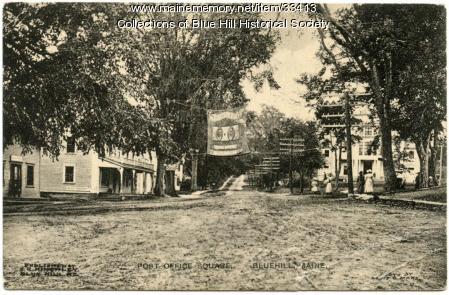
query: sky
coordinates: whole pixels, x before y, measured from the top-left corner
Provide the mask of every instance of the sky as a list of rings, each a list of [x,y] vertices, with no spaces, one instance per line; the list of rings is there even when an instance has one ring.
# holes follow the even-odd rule
[[[316,54],[319,48],[319,40],[314,29],[289,29],[280,29],[281,39],[270,61],[270,65],[274,68],[274,77],[281,88],[277,90],[271,89],[266,85],[257,93],[251,83],[245,80],[242,83],[245,93],[250,100],[246,109],[254,111],[260,112],[264,104],[275,107],[288,116],[297,118],[303,120],[313,120],[314,116],[313,111],[306,107],[306,103],[303,97],[306,88],[295,81],[304,73],[312,74],[317,73],[321,68],[321,64]],[[338,9],[351,6],[347,4],[332,4],[328,6],[332,12]]]
[[[284,29],[281,33],[281,40],[276,49],[270,61],[270,63],[273,68],[275,79],[280,86],[280,90],[272,89],[266,84],[258,93],[249,81],[245,81],[242,83],[245,93],[250,100],[247,109],[259,112],[264,104],[273,106],[277,108],[288,116],[304,120],[310,120],[314,118],[313,112],[306,108],[306,103],[302,96],[305,91],[305,87],[298,84],[295,80],[299,78],[302,73],[315,73],[319,71],[321,67],[321,63],[315,55],[319,48],[319,41],[313,34],[313,29],[304,29],[300,31],[293,29]]]

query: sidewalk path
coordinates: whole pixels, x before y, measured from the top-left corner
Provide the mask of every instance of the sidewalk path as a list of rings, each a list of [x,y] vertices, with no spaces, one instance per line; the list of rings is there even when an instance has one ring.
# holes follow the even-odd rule
[[[383,195],[385,196],[380,196],[378,201],[386,204],[393,205],[398,205],[410,207],[415,207],[432,208],[442,210],[446,210],[447,204],[442,202],[438,202],[425,200],[415,199],[408,197],[404,196],[400,196],[402,197]],[[366,201],[370,201],[374,200],[374,196],[370,194],[354,194],[355,199]]]
[[[179,194],[179,196],[183,199],[197,199],[202,198],[205,196],[201,196],[204,194],[210,191],[208,190],[199,190],[201,191],[197,191],[190,193],[192,194]]]
[[[421,205],[435,207],[445,210],[446,210],[447,206],[447,204],[446,203],[430,201],[414,199],[401,198],[397,198],[386,196],[380,196],[380,200],[382,201],[402,203],[407,203],[413,205]]]
[[[229,195],[233,193],[233,191],[241,191],[243,190],[243,186],[246,185],[245,176],[246,175],[240,175],[239,177],[235,179],[227,191],[227,193],[225,194]]]

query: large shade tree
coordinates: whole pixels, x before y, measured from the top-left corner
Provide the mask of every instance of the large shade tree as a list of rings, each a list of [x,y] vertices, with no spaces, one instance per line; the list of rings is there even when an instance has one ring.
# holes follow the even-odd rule
[[[161,194],[164,190],[163,184],[164,164],[179,160],[182,156],[188,156],[190,149],[198,150],[202,153],[206,152],[207,110],[229,108],[243,106],[247,101],[240,82],[246,78],[256,80],[264,75],[273,84],[265,72],[253,75],[253,69],[267,63],[274,50],[278,35],[273,31],[262,29],[195,29],[191,28],[183,29],[176,27],[168,29],[155,29],[132,31],[134,41],[127,46],[139,54],[130,56],[125,60],[127,69],[133,75],[136,85],[142,85],[138,99],[145,105],[149,105],[156,116],[171,123],[170,136],[158,137],[156,148],[158,160],[156,187],[156,193]],[[179,14],[163,14],[176,22],[190,17],[211,20],[218,20],[224,16],[220,14],[187,15]],[[258,14],[235,14],[234,18],[260,18]],[[155,13],[152,17],[156,19],[161,18],[160,14]],[[135,56],[140,57],[137,63]]]
[[[159,126],[150,120],[149,114],[141,107],[133,105],[129,100],[130,86],[129,79],[123,71],[123,52],[117,40],[126,41],[114,24],[111,15],[119,15],[124,13],[124,9],[116,5],[76,3],[64,4],[42,4],[10,3],[4,6],[3,21],[3,34],[4,94],[3,107],[4,133],[3,140],[4,146],[16,143],[21,145],[26,153],[40,147],[51,156],[58,156],[63,147],[62,142],[69,135],[75,137],[79,149],[85,152],[95,150],[101,155],[105,154],[107,149],[119,148],[125,152],[132,151],[139,153],[145,152],[154,145],[154,136]]]
[[[158,158],[156,194],[164,193],[163,181],[165,164],[177,162],[188,153],[190,148],[205,150],[206,110],[242,106],[247,101],[240,83],[245,77],[255,81],[268,80],[273,86],[274,82],[269,72],[254,74],[251,70],[267,62],[274,50],[278,35],[271,30],[259,29],[186,29],[172,28],[122,29],[117,27],[117,19],[146,18],[151,16],[130,13],[128,5],[99,3],[41,4],[10,3],[4,7],[4,145],[18,143],[27,151],[42,147],[49,155],[57,156],[63,147],[62,143],[68,133],[75,137],[78,145],[85,153],[94,148],[101,155],[112,148],[141,153],[155,150]],[[176,21],[191,17],[213,19],[224,17],[218,14],[193,15],[173,14],[153,14],[153,19],[170,19]],[[237,14],[235,18],[260,18],[257,14]]]
[[[427,34],[434,35],[444,27],[444,8],[439,6],[423,5],[360,5],[356,4],[348,8],[333,12],[324,4],[320,4],[316,15],[331,22],[329,30],[317,30],[321,43],[320,53],[324,64],[329,70],[314,76],[323,79],[335,79],[344,82],[356,82],[365,87],[366,92],[371,95],[364,96],[364,101],[370,105],[379,122],[380,140],[383,163],[386,190],[394,189],[396,182],[396,175],[394,166],[392,146],[392,132],[395,128],[392,118],[394,104],[400,102],[399,98],[404,96],[404,91],[400,89],[403,84],[411,85],[412,81],[404,82],[404,74],[413,68],[411,56],[419,57],[421,50],[416,50],[426,39]],[[428,42],[428,49],[438,44]]]
[[[428,176],[435,177],[435,171],[437,167],[436,158],[437,150],[444,136],[445,131],[442,124],[446,118],[446,95],[447,91],[446,78],[446,13],[443,6],[429,5],[431,6],[412,6],[406,12],[407,18],[402,18],[401,32],[400,37],[403,48],[401,58],[398,62],[404,65],[398,77],[398,82],[395,88],[395,96],[392,106],[392,116],[393,128],[398,131],[400,138],[413,142],[416,148],[420,163],[420,186],[425,188],[428,184]]]

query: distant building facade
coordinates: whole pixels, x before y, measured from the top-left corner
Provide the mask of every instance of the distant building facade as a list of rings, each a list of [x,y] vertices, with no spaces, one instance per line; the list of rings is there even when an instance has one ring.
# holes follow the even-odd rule
[[[352,145],[352,170],[354,182],[357,178],[360,171],[364,174],[370,169],[375,175],[375,181],[384,181],[383,162],[382,156],[379,148],[373,148],[372,143],[378,131],[378,126],[377,122],[370,119],[370,113],[367,107],[358,105],[354,110],[353,116],[361,121],[360,125],[352,128],[352,134],[360,136],[361,140]],[[414,183],[416,175],[419,170],[419,159],[414,144],[409,142],[402,141],[397,149],[393,149],[395,161],[400,162],[401,169],[398,166],[397,174],[408,183]],[[325,166],[318,171],[318,175],[321,176],[325,173],[336,176],[338,167],[335,163],[340,163],[340,179],[347,181],[348,172],[346,145],[344,142],[340,160],[338,150],[336,154],[332,149],[330,145],[326,146],[322,146],[321,151],[325,161]],[[325,137],[332,143],[337,140],[330,134]]]
[[[22,149],[17,145],[8,146],[4,149],[3,160],[3,196],[37,198],[44,194],[54,193],[59,194],[98,194],[102,193],[119,194],[148,194],[153,192],[156,176],[157,158],[155,152],[142,155],[126,154],[119,151],[110,151],[105,157],[101,157],[95,152],[91,151],[86,154],[78,150],[73,139],[69,137],[64,148],[57,160],[45,155],[40,150],[36,150],[32,153],[22,155]],[[179,189],[179,183],[182,178],[182,165],[176,165],[181,171],[176,171],[175,188]]]

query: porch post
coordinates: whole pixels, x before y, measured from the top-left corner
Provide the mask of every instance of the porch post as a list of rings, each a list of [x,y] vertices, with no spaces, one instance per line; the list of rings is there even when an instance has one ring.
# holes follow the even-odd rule
[[[132,171],[132,178],[131,189],[131,193],[135,193],[136,191],[136,171],[134,168]]]
[[[144,170],[142,174],[143,176],[143,194],[146,194],[147,193],[147,189],[146,185],[147,181],[147,172],[145,171]]]
[[[119,169],[120,176],[119,189],[119,193],[121,194],[123,193],[123,189],[124,181],[123,183],[124,173],[124,169],[125,168],[121,167]]]

